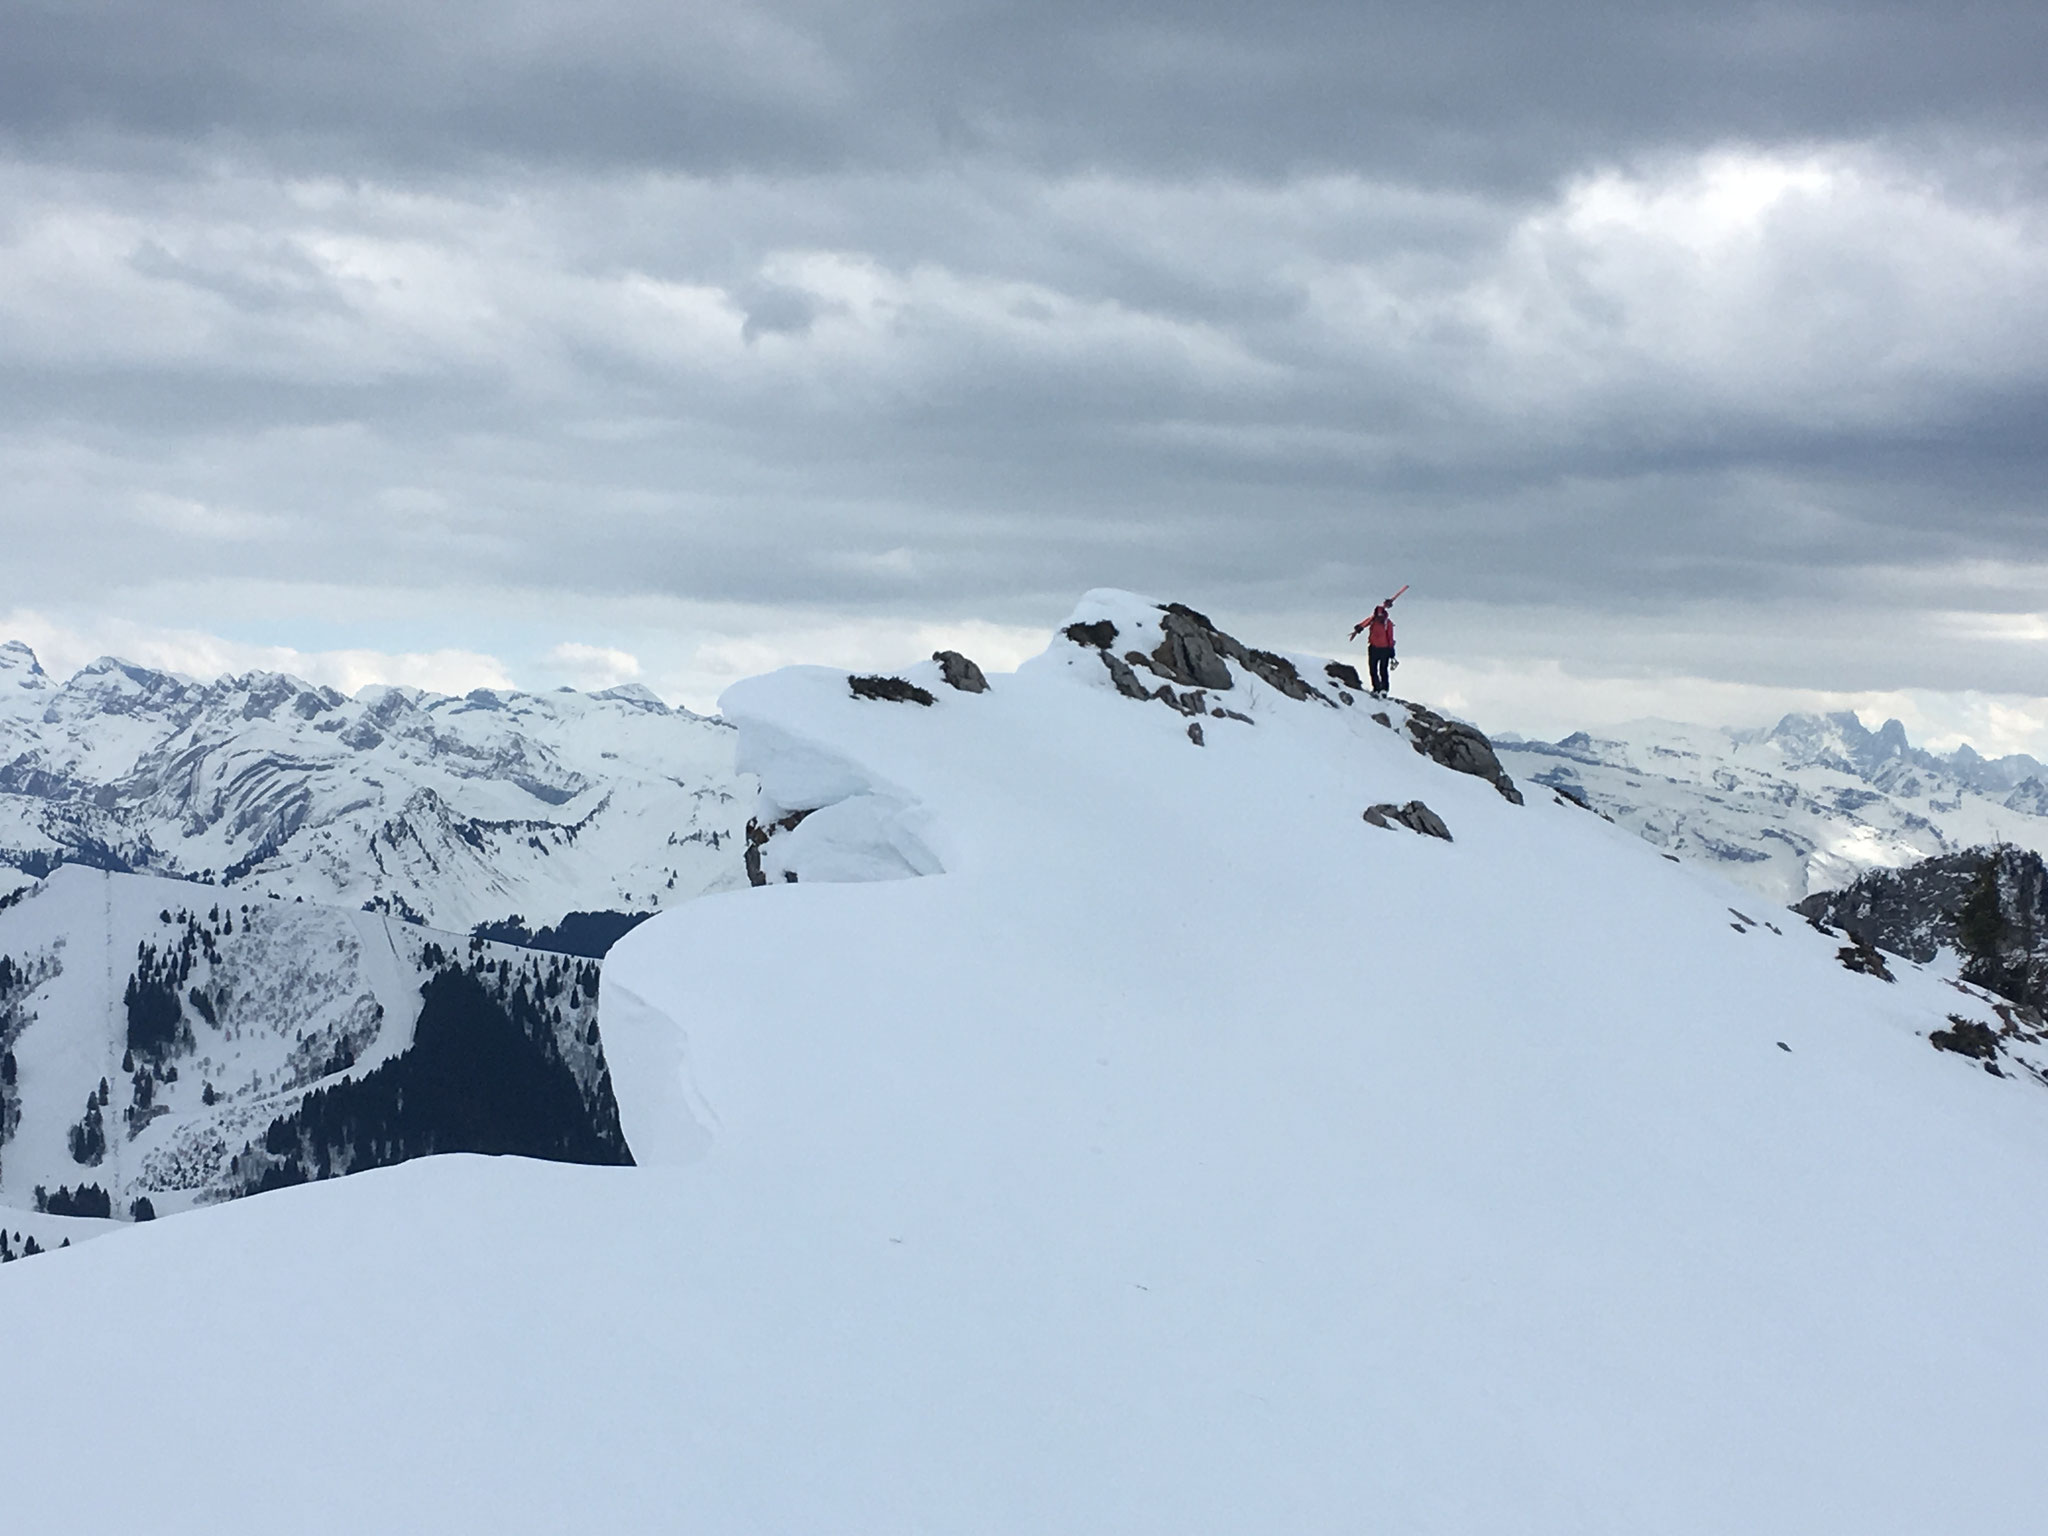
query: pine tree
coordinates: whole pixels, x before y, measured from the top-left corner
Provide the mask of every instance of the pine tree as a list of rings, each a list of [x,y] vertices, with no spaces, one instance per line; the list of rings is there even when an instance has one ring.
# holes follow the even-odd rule
[[[1958,916],[1958,940],[1965,952],[1981,960],[1995,960],[2002,948],[2006,925],[2001,905],[1998,881],[1998,859],[1995,853],[1985,859],[1972,883]]]

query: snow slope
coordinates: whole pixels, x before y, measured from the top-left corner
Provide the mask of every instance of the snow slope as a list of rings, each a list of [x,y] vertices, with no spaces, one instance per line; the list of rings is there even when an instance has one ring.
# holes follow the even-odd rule
[[[203,683],[105,658],[60,685],[45,675],[27,646],[0,644],[0,873],[41,874],[60,861],[201,879],[245,892],[374,909],[457,931],[517,913],[537,928],[577,909],[651,910],[739,880],[737,832],[749,791],[732,771],[732,733],[723,723],[670,709],[637,685],[589,695],[566,690],[540,695],[480,689],[458,699],[397,687],[367,687],[353,699],[277,674],[255,673]]]
[[[31,1525],[74,1517],[89,1477],[96,1520],[166,1532],[402,1530],[1783,1533],[2033,1532],[2048,1482],[2033,1439],[2048,1404],[2048,1348],[2022,1311],[2048,1254],[2048,1091],[1928,1046],[1947,1012],[1982,1007],[1933,968],[1886,983],[1837,964],[1838,941],[1754,910],[1733,887],[1548,794],[1521,804],[1412,750],[1398,707],[1380,724],[1295,658],[1324,699],[1294,698],[1231,661],[1227,687],[1127,697],[1108,656],[1151,692],[1160,615],[1126,594],[1092,593],[1076,619],[1116,626],[1110,649],[1067,639],[975,696],[912,667],[931,705],[853,698],[844,674],[799,668],[737,686],[723,702],[762,781],[765,889],[714,895],[637,928],[608,957],[602,1019],[635,1170],[437,1158],[210,1210],[0,1271],[4,1442],[22,1467],[9,1507]],[[1364,807],[1424,801],[1455,841],[1364,822]],[[177,1326],[143,1334],[105,1326],[170,1294]],[[346,1446],[309,1454],[307,1418],[291,1402],[347,1428]]]
[[[2040,851],[2048,848],[2048,769],[2024,754],[1987,761],[1966,745],[1944,756],[1913,748],[1896,719],[1871,732],[1851,713],[1787,716],[1771,729],[1742,730],[1642,720],[1595,735],[1581,731],[1553,743],[1505,738],[1494,743],[1512,772],[1573,795],[1660,848],[1711,866],[1775,905],[1788,905],[1811,893],[1841,888],[1868,869],[1895,867],[1985,844],[2008,843]]]

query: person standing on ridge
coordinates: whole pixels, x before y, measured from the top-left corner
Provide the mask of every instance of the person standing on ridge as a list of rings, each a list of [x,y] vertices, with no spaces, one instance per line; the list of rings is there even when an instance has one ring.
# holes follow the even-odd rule
[[[1386,698],[1390,688],[1390,672],[1395,653],[1394,629],[1390,614],[1391,605],[1407,588],[1405,584],[1400,591],[1376,606],[1369,618],[1361,621],[1351,630],[1351,638],[1354,642],[1362,630],[1366,633],[1368,642],[1368,668],[1371,693],[1375,697]]]

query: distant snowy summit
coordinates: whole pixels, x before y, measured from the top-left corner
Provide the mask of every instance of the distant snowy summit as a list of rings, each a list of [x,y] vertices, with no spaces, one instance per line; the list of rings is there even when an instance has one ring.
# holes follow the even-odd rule
[[[2008,843],[2038,850],[2048,845],[2048,767],[2022,753],[1989,760],[1965,744],[1944,755],[1913,747],[1897,719],[1872,732],[1851,712],[1787,716],[1770,728],[1744,730],[1644,721],[1598,733],[1578,732],[1551,743],[1498,737],[1496,747],[1519,774],[1575,797],[1673,855],[1717,866],[1730,878],[1781,905],[1846,886],[1866,870],[1901,866],[1983,845]]]
[[[635,684],[598,693],[477,690],[459,698],[382,685],[349,697],[284,675],[258,672],[205,683],[107,658],[57,684],[24,644],[0,644],[0,879],[37,877],[64,863],[203,881],[243,893],[363,907],[457,931],[515,915],[538,928],[576,909],[652,910],[741,879],[738,834],[749,792],[733,769],[731,731],[721,722],[669,707]]]

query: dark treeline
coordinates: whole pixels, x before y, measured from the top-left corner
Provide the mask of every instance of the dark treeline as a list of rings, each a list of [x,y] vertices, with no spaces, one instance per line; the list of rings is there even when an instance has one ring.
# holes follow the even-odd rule
[[[109,1218],[112,1214],[112,1202],[107,1192],[97,1184],[81,1184],[75,1191],[63,1185],[52,1193],[39,1184],[34,1192],[36,1210],[52,1215]]]
[[[422,987],[423,1005],[411,1049],[361,1077],[312,1091],[293,1114],[272,1121],[259,1156],[249,1156],[242,1173],[252,1189],[271,1189],[442,1152],[505,1154],[590,1164],[631,1164],[607,1073],[602,1073],[588,1098],[557,1045],[551,991],[589,997],[597,988],[597,966],[576,965],[515,976],[509,965],[475,962],[470,970],[453,965],[439,971]]]
[[[654,914],[650,912],[603,911],[569,911],[557,925],[530,930],[520,914],[498,921],[478,924],[473,930],[473,937],[528,948],[600,960],[622,936]]]

